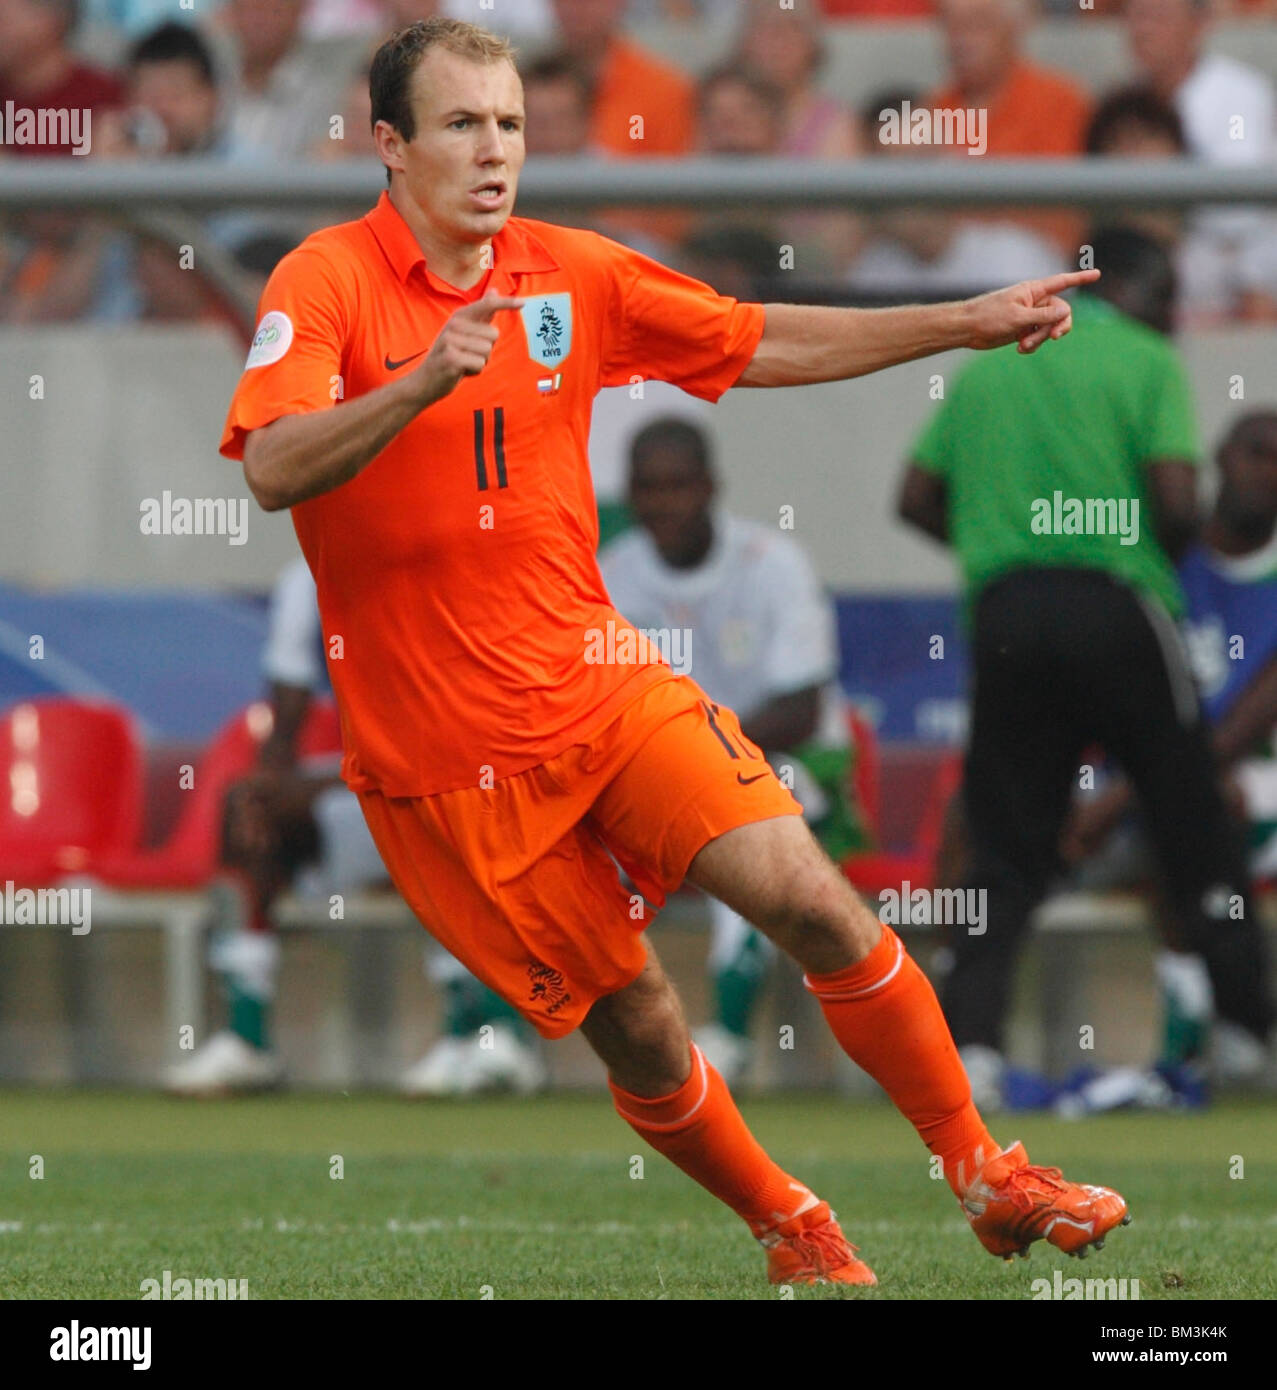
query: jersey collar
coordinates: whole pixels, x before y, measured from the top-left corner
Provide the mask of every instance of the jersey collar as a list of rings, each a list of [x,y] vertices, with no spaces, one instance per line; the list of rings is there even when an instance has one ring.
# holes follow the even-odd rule
[[[426,257],[407,224],[391,202],[387,191],[383,191],[376,206],[364,219],[400,280],[406,282],[417,265],[426,268]],[[493,240],[493,268],[500,275],[510,275],[559,269],[559,264],[540,241],[529,231],[523,221],[511,217]]]

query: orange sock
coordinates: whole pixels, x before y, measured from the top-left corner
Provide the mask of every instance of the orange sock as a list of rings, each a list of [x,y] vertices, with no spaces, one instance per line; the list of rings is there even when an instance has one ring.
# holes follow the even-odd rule
[[[634,1096],[609,1082],[616,1110],[644,1140],[742,1217],[757,1237],[819,1202],[803,1184],[796,1182],[769,1157],[748,1129],[722,1078],[693,1043],[691,1077],[670,1096],[651,1099]]]
[[[805,977],[806,987],[816,995],[834,1035],[846,1054],[882,1086],[900,1111],[912,1122],[929,1149],[942,1159],[944,1176],[959,1197],[984,1162],[999,1151],[973,1104],[968,1080],[933,988],[892,929],[884,925],[880,942],[864,960],[835,973]]]

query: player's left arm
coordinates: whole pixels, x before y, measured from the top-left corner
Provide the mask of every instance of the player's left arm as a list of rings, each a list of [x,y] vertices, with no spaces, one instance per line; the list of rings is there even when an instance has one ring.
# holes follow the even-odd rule
[[[1214,729],[1212,740],[1217,759],[1224,768],[1229,767],[1250,753],[1261,741],[1271,738],[1277,723],[1277,656],[1273,656],[1257,673]]]
[[[947,544],[949,539],[948,529],[947,482],[943,476],[927,469],[916,461],[909,464],[903,478],[897,508],[898,518],[917,528],[941,543]]]
[[[883,309],[864,309],[767,303],[764,330],[754,354],[735,384],[744,387],[773,387],[812,384],[853,378],[908,361],[957,348],[991,349],[1017,342],[1021,353],[1031,353],[1049,339],[1060,339],[1071,329],[1071,306],[1059,296],[1065,291],[1099,279],[1098,269],[1063,273],[1022,283],[963,301]]]
[[[1203,521],[1198,494],[1198,468],[1193,460],[1173,459],[1158,459],[1145,464],[1154,516],[1154,530],[1163,550],[1173,562],[1178,560],[1196,537]]]

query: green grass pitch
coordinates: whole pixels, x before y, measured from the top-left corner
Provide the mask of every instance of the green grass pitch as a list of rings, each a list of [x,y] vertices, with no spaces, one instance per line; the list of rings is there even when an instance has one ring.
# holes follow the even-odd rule
[[[148,1277],[244,1279],[251,1298],[776,1298],[765,1281],[763,1257],[737,1219],[642,1144],[613,1113],[604,1095],[417,1105],[381,1096],[292,1096],[192,1103],[133,1093],[9,1091],[0,1095],[0,1298],[135,1298]],[[815,1095],[746,1100],[742,1108],[759,1138],[780,1161],[829,1200],[881,1280],[876,1290],[798,1289],[794,1297],[1027,1299],[1035,1276],[1139,1278],[1141,1299],[1277,1297],[1277,1105],[1231,1103],[1190,1115],[1118,1115],[1069,1124],[1042,1117],[1001,1117],[994,1128],[1002,1142],[1021,1137],[1036,1162],[1061,1165],[1071,1177],[1116,1185],[1129,1200],[1135,1222],[1082,1265],[1036,1243],[1031,1260],[1004,1264],[981,1251],[942,1181],[929,1179],[927,1152],[891,1108]],[[34,1155],[43,1159],[43,1178],[32,1178]]]

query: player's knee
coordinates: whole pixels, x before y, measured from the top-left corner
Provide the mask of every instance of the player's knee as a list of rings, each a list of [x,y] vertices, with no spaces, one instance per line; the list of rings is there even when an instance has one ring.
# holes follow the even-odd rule
[[[661,1096],[677,1090],[690,1073],[689,1036],[681,1002],[671,983],[659,969],[648,969],[634,982],[621,991],[598,1001],[581,1029],[607,1066],[612,1080],[623,1089],[642,1096]]]
[[[673,986],[662,974],[657,981],[644,981],[644,986],[628,999],[620,1018],[627,1040],[632,1050],[654,1057],[680,1055],[683,1048],[683,1013],[681,1003]]]
[[[774,941],[806,969],[821,974],[844,968],[866,957],[877,943],[882,929],[876,917],[867,909],[832,864],[821,864],[789,878],[768,923],[761,924]]]

